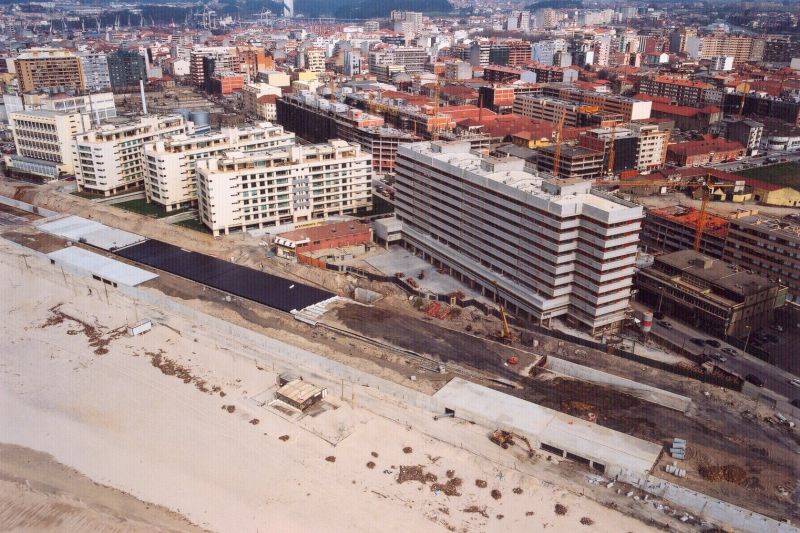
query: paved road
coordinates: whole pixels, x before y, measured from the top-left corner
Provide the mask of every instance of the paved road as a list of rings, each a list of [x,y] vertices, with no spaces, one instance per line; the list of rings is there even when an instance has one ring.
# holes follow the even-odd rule
[[[746,158],[740,161],[736,161],[728,163],[722,163],[707,165],[711,168],[728,171],[743,170],[746,168],[756,168],[762,166],[768,166],[778,164],[781,162],[767,162],[768,158],[786,159],[786,163],[800,160],[800,153],[796,152],[770,152],[764,157],[750,158]]]
[[[721,353],[728,359],[723,363],[717,362],[718,366],[743,377],[749,374],[754,374],[763,380],[767,389],[785,397],[790,401],[795,398],[800,398],[800,389],[789,384],[789,380],[794,378],[795,376],[757,358],[743,352],[739,349],[720,340],[721,347],[717,348],[707,345],[701,347],[691,342],[691,338],[711,339],[712,337],[677,321],[667,318],[666,320],[673,325],[671,329],[664,328],[658,321],[654,321],[652,334],[668,340],[683,347],[688,351],[696,355],[717,352]],[[729,347],[737,351],[737,356],[729,356],[721,352],[721,348]]]

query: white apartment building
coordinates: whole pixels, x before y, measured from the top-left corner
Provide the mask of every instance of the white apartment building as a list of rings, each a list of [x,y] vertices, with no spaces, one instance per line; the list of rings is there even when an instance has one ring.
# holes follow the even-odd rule
[[[360,210],[371,210],[372,171],[371,156],[358,145],[335,139],[325,144],[295,146],[253,153],[229,151],[222,157],[202,161],[198,166],[198,207],[201,221],[217,236],[221,234],[325,218],[334,215],[354,214]]]
[[[639,139],[637,150],[637,170],[644,171],[658,169],[663,167],[665,163],[670,134],[669,130],[660,130],[657,125],[648,125],[636,123],[629,123],[628,127]]]
[[[71,147],[73,137],[91,129],[89,116],[81,113],[65,113],[43,110],[13,112],[9,118],[10,125],[17,151],[16,155],[9,156],[7,163],[14,175],[31,177],[45,181],[55,180],[61,176],[74,173],[74,168]]]
[[[188,135],[184,134],[173,135],[145,145],[144,154],[146,162],[145,189],[147,200],[160,205],[168,211],[194,205],[197,201],[197,166],[199,162],[215,157],[222,157],[225,152],[232,149],[245,153],[249,152],[293,146],[295,142],[295,133],[285,132],[282,126],[277,126],[270,123],[261,123],[256,125],[238,128],[227,128],[212,133]]]
[[[111,90],[111,84],[106,53],[98,53],[85,51],[77,53],[83,73],[86,90],[91,93],[107,90]]]
[[[191,123],[187,124],[179,114],[166,116],[147,116],[103,125],[96,129],[77,136],[74,141],[72,154],[78,189],[106,196],[143,185],[145,177],[144,145],[163,137],[192,131]]]
[[[307,48],[304,53],[305,62],[304,66],[307,71],[319,73],[325,72],[325,52],[320,48]]]
[[[597,333],[620,326],[628,307],[643,211],[643,207],[591,190],[592,181],[559,179],[526,171],[524,161],[515,157],[501,158],[484,157],[471,150],[468,143],[455,141],[405,144],[399,146],[396,164],[396,215],[403,223],[403,238],[406,246],[423,254],[424,258],[443,268],[524,320],[543,322],[560,315]]]

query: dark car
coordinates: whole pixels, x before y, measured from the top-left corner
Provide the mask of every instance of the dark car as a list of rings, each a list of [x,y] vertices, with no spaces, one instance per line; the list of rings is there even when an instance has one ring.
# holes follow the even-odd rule
[[[704,344],[704,340],[699,338],[693,338],[692,337],[691,342],[699,346],[703,346]]]
[[[663,320],[665,316],[663,312],[656,312],[654,313],[653,314],[653,318],[657,320]]]
[[[763,387],[764,383],[762,379],[757,376],[753,374],[748,374],[745,378],[746,381],[758,387]]]
[[[712,339],[707,339],[706,338],[705,343],[713,347],[718,348],[722,345],[719,342],[719,341]]]
[[[800,399],[795,399],[790,402],[790,403],[792,406],[800,408]]]

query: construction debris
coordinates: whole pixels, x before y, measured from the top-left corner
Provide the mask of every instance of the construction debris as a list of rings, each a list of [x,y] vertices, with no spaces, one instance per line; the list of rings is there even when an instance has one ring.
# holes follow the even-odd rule
[[[731,464],[722,466],[708,465],[701,465],[698,470],[700,475],[706,480],[714,482],[724,480],[728,482],[743,485],[747,479],[747,472],[742,468],[736,465]]]
[[[401,484],[407,481],[417,481],[423,484],[436,482],[438,478],[435,474],[429,472],[425,472],[422,466],[420,465],[405,466],[401,465],[397,480],[397,483]]]
[[[561,504],[556,504],[555,507],[555,513],[560,516],[566,515],[567,513],[567,507]]]
[[[446,496],[461,496],[461,493],[457,490],[462,484],[461,478],[456,477],[449,480],[445,484],[437,483],[433,483],[431,486],[431,492],[435,492],[439,491],[443,492]]]
[[[499,500],[502,496],[501,492],[497,489],[493,489],[491,492],[492,499]]]
[[[590,518],[586,517],[582,517],[579,522],[583,525],[590,526],[594,524],[594,521]]]
[[[485,488],[487,487],[487,483],[485,480],[477,479],[475,481],[475,485],[480,488]]]
[[[490,518],[486,512],[486,507],[478,507],[477,505],[473,505],[463,510],[463,512],[468,513],[477,513],[481,515],[486,518]]]
[[[336,461],[336,457],[334,456],[329,456],[324,459],[328,462],[330,462],[332,463]]]

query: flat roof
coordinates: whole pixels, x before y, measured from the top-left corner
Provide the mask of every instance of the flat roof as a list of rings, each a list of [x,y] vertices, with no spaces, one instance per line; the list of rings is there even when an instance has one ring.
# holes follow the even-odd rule
[[[731,264],[718,259],[711,258],[693,250],[681,250],[656,257],[656,263],[663,263],[678,270],[683,274],[693,276],[707,282],[711,285],[720,287],[737,294],[744,295],[751,294],[777,284],[759,275],[750,274]]]
[[[459,378],[454,378],[433,396],[445,406],[458,412],[472,413],[486,420],[495,422],[498,428],[509,429],[535,437],[538,441],[590,460],[609,466],[615,466],[636,474],[645,474],[650,472],[656,463],[662,450],[662,446],[539,405]]]
[[[753,226],[764,232],[779,234],[795,240],[800,238],[800,218],[797,214],[785,216],[781,218],[759,214],[755,214],[750,216],[740,218],[731,222]]]
[[[74,269],[86,272],[116,283],[131,286],[135,286],[158,277],[157,274],[136,267],[75,246],[72,246],[47,254],[57,264],[64,264]]]
[[[299,379],[291,380],[275,392],[297,403],[301,404],[317,395],[322,393],[323,389],[317,386]]]
[[[145,238],[139,235],[107,226],[97,222],[76,216],[72,215],[66,217],[44,222],[36,226],[42,231],[75,241],[81,241],[95,247],[110,251],[143,242]]]

